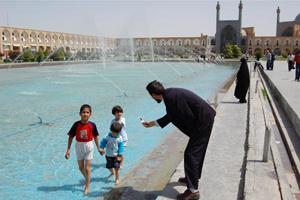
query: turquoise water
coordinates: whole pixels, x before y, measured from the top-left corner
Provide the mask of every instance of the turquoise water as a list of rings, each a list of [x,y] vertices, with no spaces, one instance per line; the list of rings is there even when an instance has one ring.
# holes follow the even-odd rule
[[[149,82],[156,79],[145,67],[137,63],[133,65],[129,63],[107,63],[104,71],[102,64],[94,64],[31,68],[25,68],[5,70],[0,70],[0,99],[1,103],[0,140],[0,199],[89,199],[103,196],[114,187],[114,179],[106,179],[109,173],[105,166],[105,158],[94,152],[94,159],[92,163],[92,177],[89,196],[85,197],[82,192],[84,188],[79,185],[83,183],[83,178],[78,169],[75,150],[75,140],[73,140],[71,151],[71,157],[68,161],[64,157],[67,147],[68,138],[67,134],[74,122],[80,120],[79,111],[80,106],[86,103],[92,106],[92,116],[89,120],[96,123],[100,136],[100,140],[108,133],[110,122],[113,118],[111,110],[114,105],[122,105],[127,124],[128,144],[125,155],[124,167],[121,171],[121,180],[133,168],[175,128],[171,124],[164,129],[158,128],[145,129],[140,123],[138,117],[142,116],[146,120],[154,120],[165,115],[165,108],[163,103],[157,104],[149,95],[145,88]],[[229,77],[236,71],[238,65],[229,65],[225,66],[212,64],[208,65],[193,63],[169,63],[184,77],[180,77],[167,63],[142,63],[164,83],[165,87],[183,87],[194,92],[205,99],[213,92]],[[126,96],[108,80],[113,81],[119,88],[125,92]],[[39,116],[43,119],[43,123],[39,125]]]

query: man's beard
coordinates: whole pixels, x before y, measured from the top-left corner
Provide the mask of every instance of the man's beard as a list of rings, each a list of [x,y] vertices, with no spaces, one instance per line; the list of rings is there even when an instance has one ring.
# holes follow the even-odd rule
[[[162,100],[159,99],[155,99],[157,103],[161,103]]]

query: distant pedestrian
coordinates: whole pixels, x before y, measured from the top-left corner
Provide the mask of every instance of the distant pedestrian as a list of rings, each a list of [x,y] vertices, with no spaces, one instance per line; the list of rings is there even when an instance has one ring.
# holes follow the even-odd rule
[[[266,64],[267,66],[267,70],[271,69],[270,68],[271,60],[271,55],[269,51],[267,50],[266,58],[267,62]]]
[[[276,58],[274,51],[272,54],[271,52],[271,59],[270,66],[270,70],[273,70],[274,66],[274,62]]]
[[[296,56],[294,58],[293,63],[293,67],[296,61],[296,66],[295,77],[295,81],[298,81],[299,83],[300,69],[300,51],[298,51]]]
[[[37,62],[40,63],[42,59],[41,55],[39,55],[37,59]]]
[[[241,103],[245,103],[247,102],[245,98],[249,87],[250,83],[249,71],[246,59],[244,58],[242,58],[241,61],[241,65],[239,70],[237,74],[236,82],[236,86],[234,94],[239,101]]]
[[[288,63],[288,71],[292,71],[290,70],[295,68],[293,66],[294,55],[290,53],[288,53],[287,61]]]

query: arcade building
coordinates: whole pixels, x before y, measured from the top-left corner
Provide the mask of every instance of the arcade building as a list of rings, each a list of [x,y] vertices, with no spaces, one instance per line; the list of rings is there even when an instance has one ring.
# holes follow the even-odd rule
[[[158,55],[181,55],[185,52],[200,54],[223,53],[227,43],[238,45],[245,54],[253,55],[256,51],[260,51],[265,54],[267,50],[273,52],[277,55],[281,55],[282,52],[290,52],[294,54],[300,50],[300,12],[296,17],[294,21],[280,22],[280,7],[277,8],[277,21],[276,36],[255,36],[254,27],[242,27],[242,16],[243,4],[241,0],[238,5],[238,20],[220,20],[221,5],[217,1],[216,10],[216,34],[213,36],[204,35],[203,33],[198,37],[167,37],[145,38],[101,38],[96,36],[92,36],[64,33],[18,28],[0,26],[1,37],[0,40],[0,53],[7,55],[9,51],[22,52],[24,48],[30,48],[33,52],[37,52],[41,48],[44,52],[47,47],[51,51],[63,47],[65,51],[69,51],[74,54],[79,51],[84,52],[98,52],[105,51],[109,53],[113,53],[117,51],[127,52],[127,54],[131,54],[133,45],[134,51],[146,55],[150,55],[152,51]]]

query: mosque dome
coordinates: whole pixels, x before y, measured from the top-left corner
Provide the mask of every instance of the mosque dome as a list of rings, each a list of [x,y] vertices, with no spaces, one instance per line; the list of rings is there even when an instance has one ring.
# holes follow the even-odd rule
[[[300,13],[296,16],[295,21],[300,22]]]

